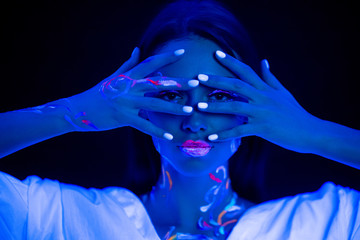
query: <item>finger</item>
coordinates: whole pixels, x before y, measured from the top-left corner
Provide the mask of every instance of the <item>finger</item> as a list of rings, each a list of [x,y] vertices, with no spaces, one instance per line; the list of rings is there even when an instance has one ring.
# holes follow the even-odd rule
[[[129,126],[130,126],[137,129],[142,132],[151,136],[157,137],[163,139],[171,140],[173,139],[173,135],[156,126],[152,123],[149,121],[142,118],[138,116],[128,116],[128,120],[129,119],[131,123]]]
[[[236,127],[229,130],[221,131],[222,132],[212,134],[208,136],[208,139],[211,141],[218,142],[225,141],[231,139],[242,137],[250,136],[255,135],[253,129],[252,125],[247,123]]]
[[[189,79],[181,78],[158,77],[157,77],[150,77],[152,78],[148,78],[136,80],[135,79],[132,85],[134,90],[141,92],[151,92],[158,91],[171,90],[175,90],[175,89],[184,91],[189,90],[190,90],[195,87],[193,84],[189,84]],[[197,80],[193,80],[191,81],[195,81],[200,82]]]
[[[220,63],[227,67],[228,68],[234,73],[242,80],[245,81],[253,86],[258,89],[266,89],[266,85],[264,81],[260,78],[252,68],[244,63],[233,57],[222,52],[222,51],[218,50],[215,54]]]
[[[136,46],[132,53],[130,58],[115,72],[118,74],[124,73],[128,71],[132,68],[137,65],[140,57],[140,49],[137,47]]]
[[[245,102],[233,101],[229,102],[222,102],[204,103],[200,102],[197,106],[198,110],[205,112],[217,113],[226,114],[240,115],[244,116],[253,117],[256,115],[257,109],[255,106]]]
[[[135,105],[134,104],[135,108],[154,112],[159,112],[177,115],[187,115],[191,114],[192,110],[192,106],[184,106],[179,104],[173,103],[156,98],[150,97],[134,97],[128,100],[132,101]]]
[[[267,60],[265,59],[261,61],[261,68],[264,81],[270,86],[276,89],[281,90],[285,90],[285,88],[270,71],[269,66],[269,64]]]
[[[249,99],[254,100],[258,97],[260,96],[260,92],[254,87],[247,83],[241,80],[235,78],[231,78],[213,75],[207,75],[209,80],[205,81],[200,81],[200,83],[207,86],[212,88],[225,90],[233,92],[241,95]]]
[[[121,74],[112,78],[109,78],[105,80],[100,83],[99,91],[102,95],[103,97],[112,99],[124,94],[128,92],[131,87],[132,82],[126,79]]]
[[[144,78],[154,72],[160,68],[176,61],[179,60],[184,53],[186,51],[183,49],[179,49],[173,52],[168,52],[152,56],[148,58],[136,66],[132,69],[131,69],[127,75],[134,79],[140,79]]]

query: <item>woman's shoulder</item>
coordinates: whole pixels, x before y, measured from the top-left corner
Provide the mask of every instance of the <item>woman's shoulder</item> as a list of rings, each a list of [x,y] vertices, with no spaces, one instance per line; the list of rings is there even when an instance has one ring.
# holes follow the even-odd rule
[[[44,239],[46,235],[55,236],[54,239],[62,239],[63,234],[66,233],[65,239],[96,239],[90,236],[108,236],[104,239],[124,239],[120,236],[128,236],[128,239],[158,239],[158,238],[145,209],[137,196],[129,190],[121,187],[108,187],[103,189],[93,188],[87,188],[73,184],[63,183],[56,180],[47,179],[43,179],[37,176],[29,176],[24,180],[20,180],[8,174],[0,172],[1,188],[6,192],[0,191],[0,203],[3,202],[13,207],[2,214],[5,216],[16,213],[20,216],[13,220],[18,223],[21,217],[22,226],[27,226],[26,222],[37,223],[29,225],[25,230],[28,236],[33,236],[33,239]],[[46,232],[42,227],[45,222],[47,227]],[[24,203],[21,209],[18,202]],[[78,226],[89,226],[89,228],[83,228]],[[17,228],[20,224],[12,224]]]
[[[238,234],[245,239],[326,239],[330,236],[339,236],[341,240],[345,236],[352,237],[359,228],[360,224],[360,193],[353,189],[337,185],[331,182],[326,182],[320,189],[314,192],[300,194],[279,199],[268,201],[248,209],[239,221],[234,230],[234,234]]]

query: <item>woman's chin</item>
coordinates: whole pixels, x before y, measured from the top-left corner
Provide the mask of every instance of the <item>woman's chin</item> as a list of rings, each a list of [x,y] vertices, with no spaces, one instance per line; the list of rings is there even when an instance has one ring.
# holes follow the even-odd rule
[[[199,156],[193,157],[185,154],[185,156],[180,159],[174,159],[170,160],[170,159],[164,156],[162,156],[164,160],[168,162],[176,171],[185,176],[192,177],[199,177],[204,175],[208,175],[209,173],[213,171],[219,166],[224,164],[224,161],[220,162],[218,160],[220,159],[212,159],[206,156],[203,157]]]

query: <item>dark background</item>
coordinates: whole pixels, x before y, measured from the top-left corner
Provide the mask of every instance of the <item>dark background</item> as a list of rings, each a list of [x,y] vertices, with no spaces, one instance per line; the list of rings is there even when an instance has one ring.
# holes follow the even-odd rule
[[[79,93],[90,88],[114,72],[130,55],[145,28],[165,1],[134,0],[120,1],[8,1],[6,6],[2,6],[1,23],[1,67],[0,108],[1,112],[35,106]],[[329,1],[273,1],[269,0],[235,1],[223,1],[229,6],[249,30],[261,57],[269,60],[272,71],[296,98],[303,107],[315,116],[355,128],[360,129],[358,67],[360,63],[359,30],[359,6],[356,1],[336,3]],[[57,179],[62,182],[77,184],[86,187],[129,186],[128,177],[136,177],[126,166],[126,156],[136,149],[141,152],[141,145],[129,150],[127,143],[128,128],[94,133],[70,133],[35,145],[1,159],[0,170],[22,179],[29,175],[37,175],[43,178]],[[264,195],[264,200],[316,190],[326,181],[331,181],[360,190],[360,175],[359,171],[323,158],[309,154],[300,154],[282,149],[270,143],[271,149],[270,156],[266,166],[265,185],[267,190]]]

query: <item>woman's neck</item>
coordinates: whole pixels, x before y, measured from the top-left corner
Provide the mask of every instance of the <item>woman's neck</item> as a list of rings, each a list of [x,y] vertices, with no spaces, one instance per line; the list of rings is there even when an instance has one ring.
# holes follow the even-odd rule
[[[214,234],[215,229],[225,232],[225,227],[228,229],[235,224],[237,220],[246,208],[238,206],[237,196],[233,191],[230,185],[230,179],[228,173],[228,165],[222,165],[205,175],[201,176],[186,176],[180,173],[163,159],[162,173],[158,183],[153,189],[145,203],[152,218],[159,219],[158,224],[176,227],[175,231],[179,232],[194,233],[201,233],[210,232]],[[225,224],[223,228],[220,227]]]

